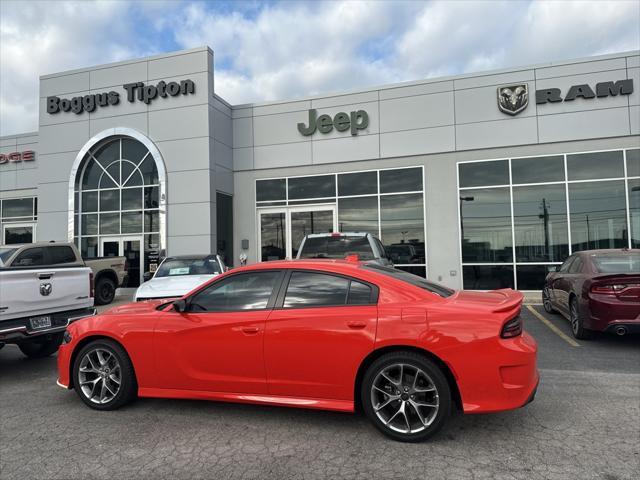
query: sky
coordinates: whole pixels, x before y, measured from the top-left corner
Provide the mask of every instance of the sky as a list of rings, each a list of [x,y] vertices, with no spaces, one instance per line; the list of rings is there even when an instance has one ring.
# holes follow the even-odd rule
[[[162,0],[144,1],[60,1],[0,0],[0,136],[38,130],[39,75],[207,45],[214,50],[214,88],[216,93],[232,104],[286,99],[393,83],[640,49],[640,0],[571,1],[555,0],[468,1],[464,0],[304,2],[284,1],[236,1],[218,2]]]

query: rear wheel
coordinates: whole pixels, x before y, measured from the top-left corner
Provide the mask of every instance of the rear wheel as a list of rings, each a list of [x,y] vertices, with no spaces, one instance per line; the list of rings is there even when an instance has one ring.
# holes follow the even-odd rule
[[[137,389],[135,376],[132,364],[125,350],[118,344],[110,340],[103,339],[92,342],[83,347],[76,357],[73,368],[73,380],[75,389],[78,395],[86,405],[97,410],[114,410],[131,401],[135,396]]]
[[[429,438],[442,428],[450,414],[452,400],[449,386],[441,370],[432,362],[424,356],[411,352],[399,352],[385,355],[376,360],[368,369],[362,382],[361,395],[364,411],[374,426],[386,435],[396,440],[407,442],[417,442]]]
[[[582,316],[579,311],[578,302],[576,298],[572,297],[570,301],[570,319],[572,332],[575,338],[578,339],[586,340],[591,338],[593,333],[592,331],[584,327],[584,322]]]
[[[96,283],[95,290],[95,303],[98,305],[104,305],[108,304],[112,302],[115,296],[116,289],[116,285],[114,281],[110,279],[105,277],[100,277]]]
[[[45,335],[29,341],[17,344],[23,354],[30,358],[42,358],[50,356],[57,351],[63,340],[63,333],[55,333],[57,334]]]
[[[552,302],[550,297],[550,293],[548,287],[544,287],[542,294],[542,299],[544,308],[547,313],[556,313],[556,311],[553,307]]]

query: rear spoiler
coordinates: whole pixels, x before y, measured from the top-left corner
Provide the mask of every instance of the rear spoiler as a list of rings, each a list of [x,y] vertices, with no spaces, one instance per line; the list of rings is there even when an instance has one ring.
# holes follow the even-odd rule
[[[598,282],[612,280],[616,280],[618,279],[626,281],[640,281],[640,272],[634,272],[632,273],[626,273],[604,274],[595,276],[591,278],[591,282]]]
[[[504,300],[494,308],[491,311],[495,313],[506,312],[517,309],[521,308],[524,297],[522,293],[518,291],[508,288],[502,289],[494,290],[493,289],[492,293],[498,293],[504,297]]]

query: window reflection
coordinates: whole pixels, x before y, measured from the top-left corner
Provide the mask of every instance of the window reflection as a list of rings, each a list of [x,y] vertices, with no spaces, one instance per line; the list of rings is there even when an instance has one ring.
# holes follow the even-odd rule
[[[509,169],[508,160],[500,160],[496,161],[476,162],[459,164],[459,180],[460,188],[469,187],[489,186],[500,185],[509,185]]]
[[[338,229],[342,232],[366,232],[378,236],[378,196],[372,196],[370,197],[362,197],[342,199],[338,199]]]
[[[463,266],[463,288],[475,290],[491,290],[505,288],[515,288],[513,274],[513,266],[509,264],[495,266],[483,265]]]
[[[515,231],[516,253],[516,260],[524,262],[550,262],[561,261],[569,255],[565,185],[563,184],[530,187],[513,187],[514,227]]]
[[[285,236],[286,238],[286,221],[284,212],[279,212],[275,213],[264,213],[260,214],[261,245],[261,261],[267,261],[284,259],[286,255]]]
[[[389,254],[398,256],[398,260],[393,263],[425,263],[423,194],[407,194],[405,195],[380,196],[381,239]]]
[[[195,296],[191,302],[190,307],[193,311],[233,311],[262,309],[266,308],[279,273],[274,271],[234,275],[214,284]]]
[[[636,177],[636,176],[640,177],[640,149],[626,150],[627,166],[627,175],[630,177]]]
[[[286,200],[286,182],[284,178],[280,179],[262,180],[256,182],[256,201],[261,201]]]
[[[392,193],[401,192],[422,191],[422,168],[402,168],[404,169],[380,170],[380,193]]]
[[[545,278],[550,268],[555,268],[555,265],[518,265],[516,268],[517,282],[519,290],[541,290],[544,284]]]
[[[368,172],[358,172],[338,175],[338,195],[341,196],[357,195],[376,194],[378,193],[377,180],[377,171],[370,171]]]
[[[610,182],[596,182],[569,184],[569,201],[571,216],[572,251],[595,249],[622,248],[627,246],[626,209],[624,181],[612,181]]]
[[[564,157],[561,155],[557,156],[511,159],[512,177],[513,184],[537,183],[561,181],[565,181],[564,166]]]
[[[342,305],[346,303],[349,284],[349,280],[345,278],[317,273],[303,272],[293,272],[288,286],[284,301],[284,308],[289,308],[319,306]]]
[[[609,151],[607,152],[598,152],[567,155],[567,162],[568,180],[580,180],[599,179],[624,177],[623,155],[623,151]]]
[[[629,192],[629,202],[631,226],[631,242],[632,248],[640,248],[640,179],[629,180],[628,188]]]
[[[318,176],[288,178],[288,199],[294,199],[336,197],[335,184],[336,180],[334,175],[322,175]]]

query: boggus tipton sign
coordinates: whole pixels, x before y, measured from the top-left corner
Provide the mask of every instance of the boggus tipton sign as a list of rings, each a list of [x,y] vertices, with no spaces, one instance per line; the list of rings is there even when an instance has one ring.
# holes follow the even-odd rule
[[[308,124],[300,123],[297,124],[298,131],[305,136],[310,136],[317,130],[321,133],[326,134],[330,132],[335,128],[339,132],[350,130],[352,135],[357,135],[359,130],[367,129],[369,122],[369,117],[366,111],[362,110],[352,111],[348,114],[344,112],[337,113],[332,120],[331,116],[324,114],[317,116],[317,111],[311,108],[308,112],[309,117]]]
[[[161,81],[154,85],[146,85],[142,82],[137,82],[125,84],[121,87],[127,92],[127,100],[132,103],[136,101],[140,101],[149,104],[158,97],[166,98],[168,96],[186,95],[195,93],[195,84],[192,80],[189,79],[178,82],[169,82]],[[111,91],[101,93],[78,96],[69,99],[52,96],[47,97],[47,113],[54,114],[61,112],[72,112],[80,115],[83,111],[89,112],[93,112],[99,107],[105,107],[109,105],[117,105],[120,101],[120,94],[115,91]]]

